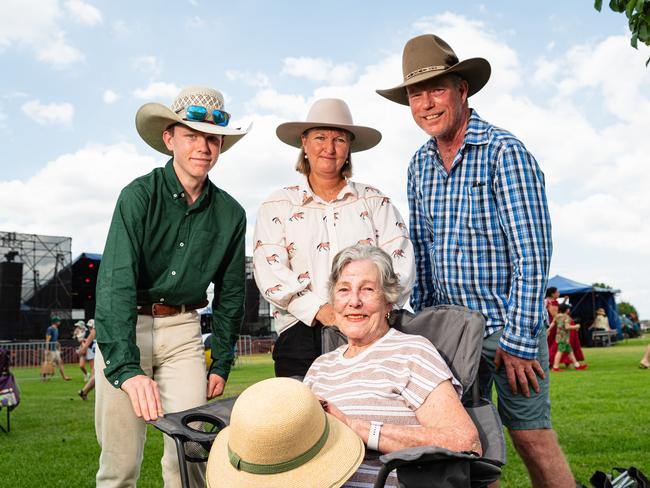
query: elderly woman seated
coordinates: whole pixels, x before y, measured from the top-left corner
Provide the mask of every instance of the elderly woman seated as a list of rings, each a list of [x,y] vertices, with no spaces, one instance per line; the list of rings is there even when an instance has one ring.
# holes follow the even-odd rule
[[[335,312],[336,324],[348,338],[348,344],[318,358],[309,369],[304,381],[323,402],[325,410],[350,427],[369,448],[363,464],[349,481],[350,486],[372,486],[379,469],[378,454],[417,446],[434,445],[456,451],[482,452],[476,428],[460,402],[461,386],[435,348],[425,337],[405,334],[389,327],[388,318],[401,289],[388,254],[376,247],[356,245],[343,250],[335,256],[329,283],[330,299]],[[386,486],[397,485],[394,474]]]

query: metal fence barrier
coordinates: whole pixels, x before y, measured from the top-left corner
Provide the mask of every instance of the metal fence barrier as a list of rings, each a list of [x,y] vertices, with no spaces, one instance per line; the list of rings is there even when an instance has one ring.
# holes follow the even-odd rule
[[[44,341],[36,342],[8,343],[0,343],[0,347],[5,349],[9,352],[11,367],[38,367],[43,363],[46,349],[50,345]],[[65,363],[74,363],[78,362],[78,355],[75,347],[67,346],[60,347],[62,361]]]
[[[11,367],[39,367],[43,362],[48,344],[44,341],[34,341],[30,342],[19,342],[8,343],[0,342],[0,347],[8,350],[11,360]],[[259,353],[269,353],[275,340],[269,339],[254,339],[249,335],[242,335],[238,337],[237,346],[237,366],[247,364],[251,355]],[[61,355],[62,361],[66,364],[73,364],[78,362],[79,358],[76,351],[78,347],[68,346],[60,346]]]

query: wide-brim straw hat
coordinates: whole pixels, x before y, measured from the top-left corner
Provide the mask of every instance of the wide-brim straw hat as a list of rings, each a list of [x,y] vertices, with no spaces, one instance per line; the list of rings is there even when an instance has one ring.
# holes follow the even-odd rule
[[[252,385],[243,392],[234,404],[230,425],[219,433],[212,446],[207,465],[207,487],[212,488],[269,488],[340,487],[351,477],[363,460],[365,449],[361,438],[352,430],[334,417],[325,413],[318,400],[306,385],[292,378],[272,378]]]
[[[199,86],[191,86],[183,89],[169,107],[159,103],[148,103],[139,108],[136,114],[136,128],[143,140],[154,149],[164,154],[173,155],[163,142],[162,134],[170,125],[178,123],[203,133],[223,135],[224,137],[221,153],[225,152],[244,136],[250,129],[231,128],[219,126],[212,122],[212,111],[217,110],[225,110],[223,95],[218,90]],[[185,111],[191,104],[207,108],[208,116],[207,121],[194,121],[185,119]]]
[[[394,102],[405,105],[409,105],[406,87],[447,74],[455,74],[466,80],[469,86],[468,91],[468,97],[473,95],[483,88],[489,79],[491,72],[491,66],[485,58],[471,58],[459,62],[458,58],[453,50],[443,39],[431,34],[426,34],[410,39],[405,45],[402,58],[403,76],[403,83],[392,88],[375,90],[378,94]]]
[[[369,149],[377,145],[383,137],[379,131],[370,127],[354,125],[351,113],[345,101],[333,98],[315,100],[308,113],[305,121],[284,123],[279,125],[276,130],[277,137],[287,144],[295,147],[302,148],[301,135],[310,129],[320,127],[345,130],[351,133],[353,137],[350,146],[350,152],[356,152]]]

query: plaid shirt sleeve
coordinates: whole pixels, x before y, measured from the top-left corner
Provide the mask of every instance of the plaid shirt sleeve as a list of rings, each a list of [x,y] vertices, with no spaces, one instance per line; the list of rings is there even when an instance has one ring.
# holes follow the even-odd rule
[[[433,293],[429,279],[432,275],[432,267],[428,250],[428,246],[432,239],[431,234],[427,227],[421,202],[423,197],[417,193],[418,184],[417,167],[420,163],[420,152],[414,155],[408,170],[407,191],[409,210],[409,229],[415,257],[416,275],[411,294],[410,304],[415,313],[420,311],[425,304],[430,304]]]
[[[508,353],[526,359],[535,359],[537,355],[537,337],[545,324],[544,294],[552,250],[551,227],[544,186],[544,177],[536,161],[520,142],[516,141],[506,144],[501,152],[493,183],[501,226],[507,238],[512,273],[505,328],[500,340],[500,347]]]

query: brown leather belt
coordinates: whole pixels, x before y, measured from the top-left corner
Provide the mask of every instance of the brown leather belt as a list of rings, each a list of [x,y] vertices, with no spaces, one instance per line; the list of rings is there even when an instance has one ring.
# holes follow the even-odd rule
[[[155,317],[162,317],[171,316],[203,308],[209,304],[208,300],[204,300],[203,302],[195,304],[179,305],[169,305],[160,303],[156,303],[140,305],[136,308],[139,315],[145,315]]]

